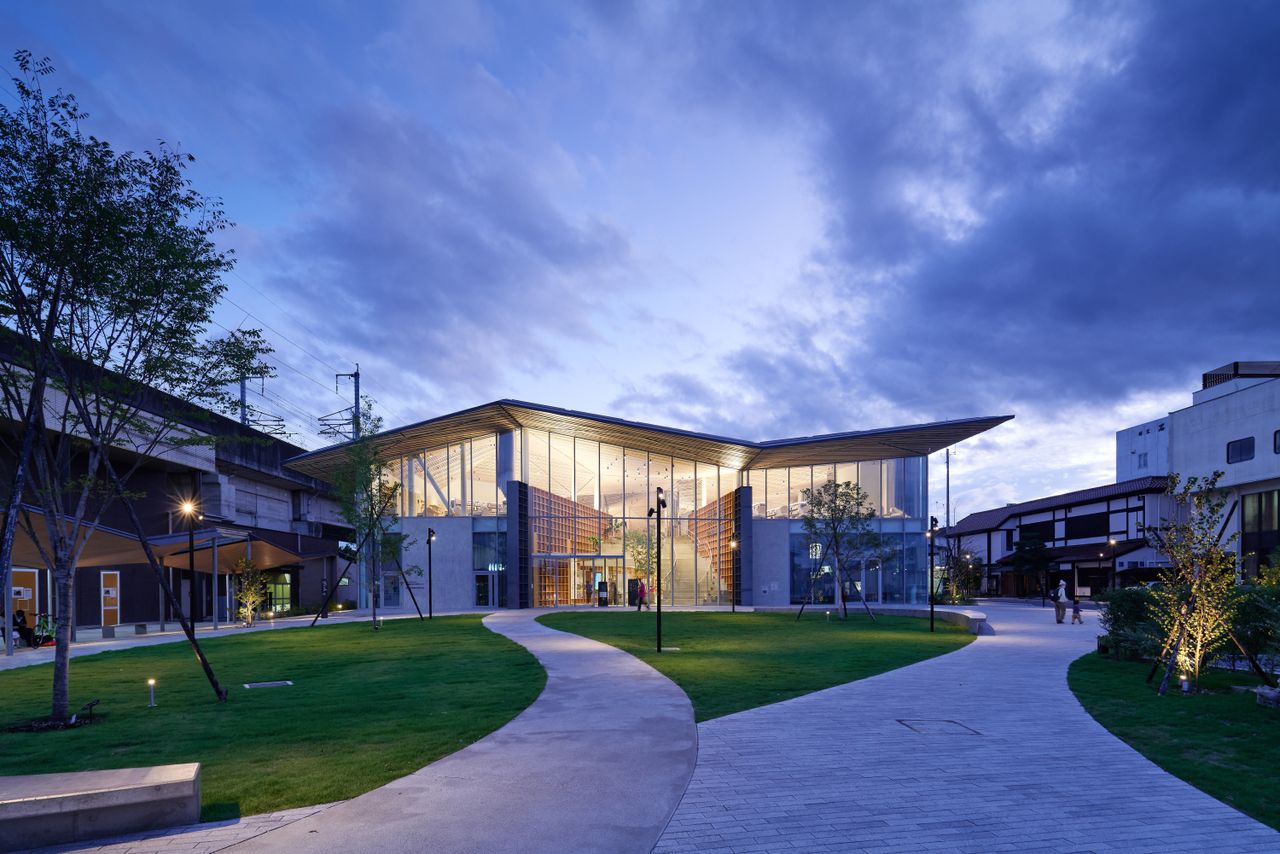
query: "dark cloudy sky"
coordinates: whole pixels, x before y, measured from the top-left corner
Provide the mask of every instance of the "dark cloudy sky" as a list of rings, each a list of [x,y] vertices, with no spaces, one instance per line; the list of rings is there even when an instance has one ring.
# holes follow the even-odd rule
[[[1113,431],[1186,405],[1201,372],[1236,359],[1280,357],[1280,4],[1269,2],[752,3],[87,2],[0,5],[6,71],[17,47],[54,59],[60,84],[78,94],[94,130],[120,147],[147,148],[164,139],[199,157],[192,174],[200,190],[221,197],[237,228],[225,237],[240,256],[222,323],[266,326],[282,367],[257,402],[290,420],[303,444],[319,444],[303,420],[341,407],[331,375],[356,363],[390,426],[506,396],[758,439],[1011,411],[1018,420],[960,448],[952,470],[955,513],[1108,481],[1113,476]],[[934,458],[932,504],[941,509],[940,458]]]

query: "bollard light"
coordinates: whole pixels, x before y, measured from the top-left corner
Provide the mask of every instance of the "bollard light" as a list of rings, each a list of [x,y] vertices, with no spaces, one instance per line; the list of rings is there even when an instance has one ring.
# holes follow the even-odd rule
[[[146,681],[149,688],[149,702],[148,707],[156,707],[155,694],[155,689],[156,681],[154,678],[150,678]]]
[[[1189,694],[1189,685],[1186,674],[1182,674],[1179,678],[1180,678],[1181,690],[1183,694]]]

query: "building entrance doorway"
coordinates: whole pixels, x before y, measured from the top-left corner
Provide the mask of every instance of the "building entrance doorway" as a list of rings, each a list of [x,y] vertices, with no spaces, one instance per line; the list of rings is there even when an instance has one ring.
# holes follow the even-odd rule
[[[119,625],[120,605],[120,575],[118,571],[101,571],[100,576],[101,610],[101,625],[105,627]]]
[[[868,603],[877,603],[882,601],[882,570],[879,561],[865,561],[861,573],[861,593]]]
[[[15,568],[11,570],[12,588],[12,598],[6,611],[6,619],[11,620],[12,615],[19,610],[23,611],[29,627],[34,626],[39,610],[39,600],[38,577],[36,570],[19,569]]]
[[[474,586],[475,596],[474,603],[476,607],[489,608],[501,606],[501,598],[500,583],[503,577],[499,572],[474,572]]]
[[[606,583],[606,600],[609,605],[623,605],[626,595],[625,573],[622,556],[544,556],[531,559],[531,571],[533,587],[533,607],[598,606],[599,583]]]

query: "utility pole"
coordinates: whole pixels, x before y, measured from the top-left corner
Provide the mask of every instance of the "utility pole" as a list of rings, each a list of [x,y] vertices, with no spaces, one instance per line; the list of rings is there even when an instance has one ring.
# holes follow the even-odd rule
[[[335,390],[337,386],[337,381],[343,378],[351,378],[353,382],[353,403],[351,420],[352,440],[359,439],[361,435],[360,394],[360,372],[358,363],[356,363],[354,372],[349,373],[335,374]]]
[[[240,424],[248,426],[247,391],[247,376],[240,377]]]
[[[361,437],[362,429],[360,387],[360,372],[358,362],[353,372],[335,374],[335,394],[339,389],[340,379],[349,378],[353,380],[353,404],[348,414],[348,407],[320,417],[320,434],[332,436],[347,441],[355,441]]]

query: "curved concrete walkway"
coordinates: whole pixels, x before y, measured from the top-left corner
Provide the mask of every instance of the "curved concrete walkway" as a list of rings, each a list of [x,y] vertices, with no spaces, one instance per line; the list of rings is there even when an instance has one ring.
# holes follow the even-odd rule
[[[1054,624],[1052,608],[1021,604],[982,604],[994,634],[981,636],[962,650],[868,679],[699,724],[699,763],[685,797],[658,845],[656,851],[858,851],[1055,852],[1280,851],[1280,834],[1172,777],[1107,732],[1084,711],[1066,686],[1067,664],[1093,647],[1099,630],[1093,613],[1086,625]]]
[[[536,624],[537,611],[504,611],[485,617],[485,625],[528,648],[546,668],[549,681],[537,700],[509,724],[476,743],[395,782],[234,846],[230,851],[295,852],[307,850],[409,852],[650,851],[676,808],[693,772],[697,755],[697,734],[690,701],[675,684],[639,660],[612,647]]]

